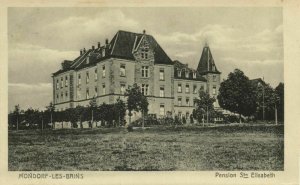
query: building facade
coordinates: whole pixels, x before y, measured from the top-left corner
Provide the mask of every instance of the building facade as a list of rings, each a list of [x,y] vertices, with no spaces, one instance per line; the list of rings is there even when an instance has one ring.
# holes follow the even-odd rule
[[[149,102],[149,113],[159,117],[179,115],[189,118],[194,108],[194,99],[199,97],[198,92],[201,90],[206,91],[212,96],[216,97],[220,84],[220,73],[217,69],[209,47],[206,45],[203,49],[197,70],[191,69],[187,65],[177,61],[172,61],[169,57],[156,41],[154,37],[145,33],[135,33],[123,31],[118,31],[109,43],[108,38],[102,46],[99,41],[97,47],[93,46],[89,50],[84,49],[80,50],[80,54],[75,60],[71,61],[66,60],[62,62],[62,68],[52,75],[53,81],[53,100],[56,110],[60,111],[69,108],[73,108],[79,105],[83,106],[87,106],[92,98],[96,98],[98,106],[103,103],[112,104],[119,98],[126,100],[124,95],[127,88],[136,82],[141,88],[142,93],[146,96]]]

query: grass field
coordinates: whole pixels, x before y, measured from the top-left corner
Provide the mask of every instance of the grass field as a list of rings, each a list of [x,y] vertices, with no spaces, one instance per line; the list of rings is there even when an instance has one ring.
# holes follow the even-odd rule
[[[68,130],[46,130],[42,135],[40,131],[9,131],[9,171],[15,171],[32,170],[36,171],[69,170],[115,170],[119,171],[128,170],[226,170],[283,170],[284,156],[284,143],[283,126],[233,126],[209,128],[205,128],[193,126],[194,127],[164,128],[160,127],[143,130],[135,130],[129,133],[125,128],[86,129],[82,130],[78,129]]]

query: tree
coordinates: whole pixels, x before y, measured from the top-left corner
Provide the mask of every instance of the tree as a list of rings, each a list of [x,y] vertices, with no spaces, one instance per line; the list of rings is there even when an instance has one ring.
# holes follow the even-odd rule
[[[279,83],[277,87],[275,88],[275,92],[278,98],[278,101],[276,103],[278,111],[278,120],[280,121],[284,121],[284,83]]]
[[[125,95],[128,96],[127,101],[127,108],[129,112],[129,125],[131,122],[132,111],[137,111],[137,112],[141,111],[143,116],[143,121],[144,119],[144,117],[148,112],[148,106],[149,104],[147,99],[143,94],[141,91],[140,87],[135,83],[132,87],[129,87],[126,91]],[[143,122],[143,128],[144,126],[144,121]]]
[[[95,97],[94,97],[90,100],[89,105],[89,109],[90,111],[88,112],[91,112],[91,123],[90,127],[92,127],[92,123],[94,122],[94,113],[97,107],[97,102]]]
[[[255,115],[256,119],[271,120],[275,119],[274,118],[275,104],[276,99],[276,95],[274,90],[270,85],[263,82],[261,82],[263,83],[253,84],[255,92],[256,98],[256,105],[257,103],[256,113]]]
[[[126,113],[126,105],[124,101],[123,101],[119,98],[118,98],[116,103],[115,104],[115,112],[116,110],[115,114],[116,116],[115,120],[118,120],[118,124],[120,127],[121,123],[122,121],[123,123]]]
[[[25,111],[24,115],[25,115],[26,126],[30,128],[37,128],[35,127],[42,128],[38,126],[41,124],[41,112],[40,114],[39,110],[35,109],[35,110],[31,108],[29,108]]]
[[[53,114],[55,110],[55,106],[51,101],[50,103],[47,107],[46,105],[46,114],[49,113],[50,115],[50,123],[52,124],[52,128],[55,129],[55,124],[53,122]]]
[[[229,74],[227,79],[222,82],[221,82],[219,90],[219,95],[217,96],[219,104],[222,108],[238,114],[239,114],[240,119],[240,123],[241,121],[241,115],[245,116],[249,116],[254,114],[257,106],[255,93],[254,88],[249,79],[241,70],[237,69],[233,70],[235,71]]]
[[[15,105],[15,110],[14,108],[13,114],[15,119],[14,119],[16,122],[16,129],[19,130],[19,122],[20,108],[19,104],[17,105]]]
[[[196,107],[193,112],[193,117],[197,119],[199,123],[200,123],[202,119],[204,119],[205,116],[207,119],[207,124],[209,120],[208,118],[208,115],[212,115],[213,111],[214,113],[214,108],[213,103],[216,101],[215,98],[210,97],[208,93],[203,91],[200,91],[199,94],[199,99],[197,99],[193,100],[195,101]]]

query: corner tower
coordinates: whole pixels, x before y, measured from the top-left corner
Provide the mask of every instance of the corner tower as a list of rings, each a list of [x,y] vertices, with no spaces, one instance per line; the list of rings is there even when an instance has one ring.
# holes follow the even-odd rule
[[[217,68],[210,49],[207,43],[206,43],[203,49],[201,57],[199,63],[198,62],[197,72],[207,80],[207,91],[211,97],[213,97],[217,98],[218,92],[219,94],[220,81],[220,77],[221,73]],[[216,102],[214,105],[217,109],[219,106],[219,105],[217,101]]]

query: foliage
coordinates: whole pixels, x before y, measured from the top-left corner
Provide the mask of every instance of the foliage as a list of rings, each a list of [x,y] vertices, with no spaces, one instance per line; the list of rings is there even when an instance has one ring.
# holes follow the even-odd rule
[[[132,87],[129,87],[126,91],[125,95],[128,96],[127,101],[127,108],[129,112],[129,117],[133,116],[132,115],[132,111],[140,112],[141,111],[144,117],[148,112],[148,106],[149,104],[147,98],[143,95],[139,86],[135,83]]]
[[[205,120],[206,116],[207,118],[207,111],[209,115],[212,115],[213,111],[214,113],[214,108],[213,103],[215,102],[215,98],[210,97],[208,93],[203,91],[200,91],[199,94],[199,99],[195,99],[194,102],[195,100],[196,107],[193,112],[193,117],[199,121],[197,122],[202,122],[203,116]]]
[[[233,70],[235,71],[229,74],[227,79],[222,82],[221,82],[219,90],[218,100],[219,104],[222,108],[238,114],[240,115],[249,116],[254,114],[257,106],[256,97],[253,85],[251,83],[248,77],[244,75],[244,74],[241,70],[237,69]]]
[[[279,83],[277,87],[275,88],[275,92],[278,98],[278,102],[277,100],[276,103],[278,111],[278,120],[280,121],[284,121],[284,83]]]

